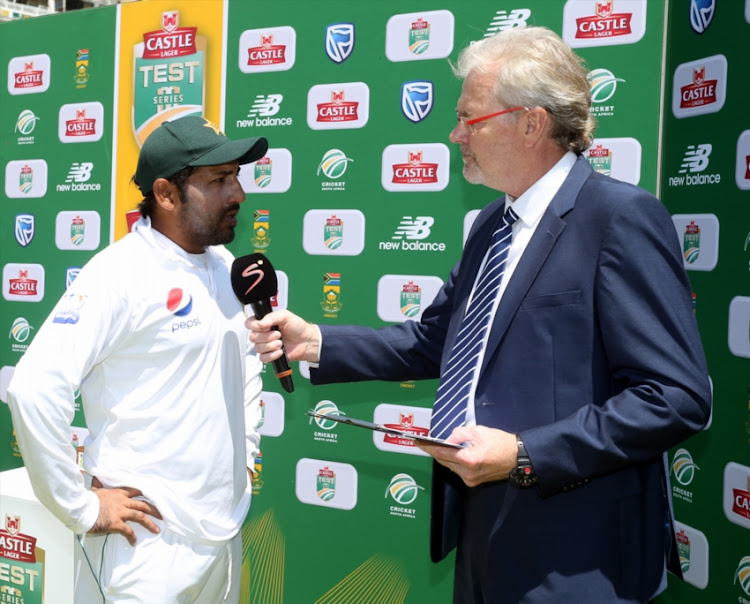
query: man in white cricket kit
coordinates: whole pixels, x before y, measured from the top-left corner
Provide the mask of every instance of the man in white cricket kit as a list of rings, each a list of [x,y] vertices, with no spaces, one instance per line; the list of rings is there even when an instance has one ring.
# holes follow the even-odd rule
[[[239,166],[261,159],[268,147],[265,137],[230,141],[215,125],[196,115],[162,124],[145,140],[134,177],[144,196],[133,231],[92,258],[60,300],[18,364],[7,394],[19,445],[38,499],[79,537],[95,581],[78,581],[76,602],[138,603],[239,602],[242,547],[240,530],[250,506],[252,471],[260,440],[256,427],[260,419],[261,364],[248,338],[243,307],[234,294],[229,280],[233,257],[222,245],[233,240],[238,211],[246,196],[238,180]],[[71,424],[75,410],[75,392],[79,387],[88,430],[81,473],[71,442]],[[84,582],[94,589],[84,593]]]

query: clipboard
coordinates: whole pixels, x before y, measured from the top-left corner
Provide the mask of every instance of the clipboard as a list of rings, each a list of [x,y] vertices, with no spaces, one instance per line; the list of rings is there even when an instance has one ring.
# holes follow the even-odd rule
[[[394,428],[386,427],[384,425],[357,419],[347,416],[335,414],[323,414],[310,410],[305,414],[311,417],[330,420],[374,431],[381,432],[391,435],[410,439],[435,445],[445,446],[458,449],[466,448],[464,444],[448,442],[444,439],[421,435]]]

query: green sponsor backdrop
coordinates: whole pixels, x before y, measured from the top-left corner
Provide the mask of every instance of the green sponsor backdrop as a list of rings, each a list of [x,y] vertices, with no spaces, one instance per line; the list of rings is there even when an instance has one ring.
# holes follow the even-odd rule
[[[44,297],[38,302],[21,302],[0,298],[0,330],[3,344],[0,350],[0,382],[4,383],[13,367],[65,289],[68,270],[82,267],[95,252],[109,244],[112,157],[113,153],[112,120],[113,108],[116,11],[111,9],[62,14],[0,24],[0,153],[0,167],[4,183],[0,196],[0,265],[17,264],[23,267],[35,263],[44,267]],[[97,212],[100,218],[99,243],[95,250],[59,249],[56,243],[56,231],[69,240],[72,220],[66,215],[58,217],[60,212]],[[9,93],[20,57],[49,56],[49,68],[43,77],[48,87],[43,93],[13,94]],[[41,197],[25,197],[14,188],[18,170],[7,170],[10,162],[27,162],[42,159],[47,165],[46,193]],[[98,141],[62,142],[59,132],[60,122],[69,120],[65,111],[74,111],[86,110],[86,117],[97,119],[96,128],[102,132]],[[0,468],[7,469],[22,465],[15,440],[7,404],[0,406]],[[28,245],[20,245],[15,235],[16,217],[19,213],[34,215],[35,233]],[[97,235],[91,221],[86,221],[82,248],[89,247]],[[74,425],[86,425],[79,405]],[[39,172],[32,174],[37,187],[42,184]],[[92,112],[91,103],[101,103],[101,111]],[[37,71],[44,64],[37,59],[31,61]]]
[[[749,294],[750,226],[748,159],[750,149],[741,136],[750,126],[747,116],[748,80],[747,64],[750,6],[749,2],[680,2],[671,2],[668,24],[661,190],[661,198],[675,218],[681,242],[691,221],[700,229],[697,257],[686,263],[693,287],[696,312],[713,382],[714,405],[710,427],[670,453],[672,490],[676,519],[684,525],[681,552],[687,582],[670,579],[670,587],[658,602],[750,602],[750,511],[748,494],[750,473],[750,375],[747,303]],[[688,105],[695,97],[706,99],[703,114]],[[705,95],[686,92],[703,88]],[[715,91],[707,87],[715,80]]]
[[[262,250],[285,277],[279,302],[315,322],[387,324],[378,311],[378,283],[384,275],[414,276],[423,297],[407,291],[402,297],[423,309],[428,302],[423,277],[444,279],[461,253],[466,216],[497,196],[490,190],[463,182],[460,157],[448,139],[460,86],[448,66],[462,47],[494,28],[523,23],[545,25],[562,34],[565,11],[595,13],[594,2],[444,2],[386,1],[374,3],[280,1],[274,4],[216,0],[216,10],[226,9],[224,90],[206,90],[223,98],[223,126],[230,137],[264,135],[269,139],[274,161],[244,169],[249,191],[232,251],[239,255]],[[689,2],[671,2],[665,43],[665,3],[614,0],[614,13],[645,11],[643,36],[634,43],[590,46],[576,49],[595,73],[593,110],[599,119],[597,165],[616,174],[623,164],[637,168],[633,181],[662,197],[673,214],[714,213],[722,222],[721,261],[714,270],[692,271],[697,311],[713,377],[717,407],[711,428],[682,446],[697,467],[688,486],[672,477],[678,521],[703,533],[710,544],[710,582],[698,587],[696,539],[682,545],[682,552],[693,561],[692,583],[671,582],[663,601],[702,602],[725,596],[750,599],[741,586],[743,557],[750,555],[745,527],[728,521],[721,508],[722,475],[728,462],[748,465],[747,360],[727,351],[727,309],[735,296],[746,296],[748,214],[731,171],[744,117],[742,63],[748,24],[741,5],[716,11],[714,22],[699,36],[690,27]],[[262,449],[252,509],[244,529],[243,602],[450,602],[452,589],[452,557],[437,566],[428,561],[430,461],[425,457],[375,447],[371,433],[349,427],[315,423],[304,413],[325,401],[351,416],[371,420],[381,404],[428,411],[437,382],[347,384],[312,388],[295,365],[295,393],[285,394],[269,370],[265,375],[266,421]],[[55,221],[60,211],[97,211],[101,217],[101,249],[110,239],[115,79],[116,8],[110,7],[0,25],[0,82],[6,82],[13,58],[47,54],[54,67],[47,92],[14,96],[1,86],[0,163],[4,180],[9,162],[45,159],[49,173],[46,195],[28,200],[0,192],[0,265],[30,263],[44,265],[47,291],[39,303],[0,300],[0,325],[7,333],[0,348],[0,366],[5,379],[65,288],[66,268],[80,266],[96,251],[59,250],[55,244]],[[731,79],[726,103],[721,112],[676,119],[671,112],[673,75],[678,65],[720,53],[727,57]],[[441,144],[448,148],[448,185],[438,191],[387,191],[381,181],[385,151],[393,144],[415,153]],[[58,140],[58,113],[64,104],[101,102],[104,134],[99,141],[68,145]],[[349,101],[367,86],[370,117],[358,128],[319,130],[308,126],[308,106]],[[672,187],[668,178],[678,176],[689,145],[713,144],[706,175],[721,172],[721,183]],[[403,84],[431,81],[434,95],[432,110],[418,124],[406,118],[401,106]],[[434,11],[449,11],[453,25],[453,48],[437,59],[409,53],[408,43],[429,41],[425,55],[446,42],[439,34]],[[6,405],[0,405],[0,470],[21,466]],[[336,24],[353,25],[354,47],[339,46],[335,61],[326,54],[326,27]],[[101,184],[98,191],[61,191],[75,164],[94,163],[88,182]],[[388,25],[409,14],[407,29],[398,30],[410,60],[395,60],[386,47]],[[16,214],[35,214],[37,234],[28,246],[21,246],[14,235]],[[270,66],[294,43],[294,65],[263,72],[247,64],[255,48],[255,60]],[[20,134],[15,123],[26,109],[37,117],[33,132]],[[328,228],[304,226],[311,210],[330,218]],[[405,218],[422,220],[411,238],[403,232]],[[312,480],[313,502],[305,495],[299,477]],[[334,85],[324,91],[332,98],[307,101],[321,86]],[[686,459],[683,452],[671,451],[670,464]],[[692,462],[677,464],[685,481]],[[667,69],[662,91],[662,62],[666,48]],[[418,24],[422,10],[430,29]],[[333,98],[342,89],[348,98]]]

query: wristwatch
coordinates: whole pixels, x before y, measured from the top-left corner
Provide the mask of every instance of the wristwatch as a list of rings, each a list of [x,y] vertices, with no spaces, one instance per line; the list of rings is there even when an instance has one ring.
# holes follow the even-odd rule
[[[527,488],[533,486],[537,483],[538,478],[532,466],[521,437],[516,435],[518,447],[517,466],[510,471],[509,478],[510,483],[519,488]]]

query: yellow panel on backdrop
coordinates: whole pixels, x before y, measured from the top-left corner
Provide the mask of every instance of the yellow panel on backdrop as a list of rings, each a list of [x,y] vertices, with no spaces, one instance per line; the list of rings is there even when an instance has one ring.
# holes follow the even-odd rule
[[[115,240],[120,238],[128,232],[127,212],[135,209],[141,198],[140,192],[131,180],[135,170],[140,146],[151,131],[164,121],[192,114],[202,115],[219,124],[222,78],[221,71],[225,1],[221,0],[188,0],[176,1],[148,0],[150,1],[120,5],[120,34],[118,72],[116,78],[118,105],[117,113],[116,174],[114,183],[115,203],[113,214]]]

